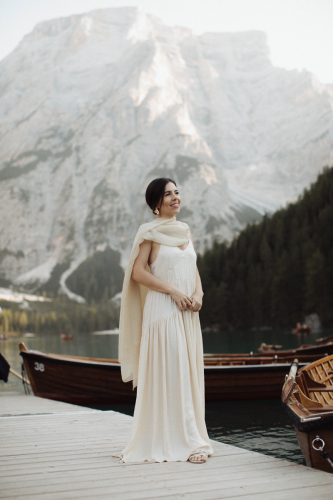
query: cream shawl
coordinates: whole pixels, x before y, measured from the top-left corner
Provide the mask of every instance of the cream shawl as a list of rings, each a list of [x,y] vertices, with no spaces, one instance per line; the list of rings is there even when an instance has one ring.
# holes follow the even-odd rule
[[[135,260],[139,252],[139,245],[145,240],[150,240],[168,246],[181,246],[188,242],[190,237],[190,231],[188,225],[176,220],[175,216],[170,219],[166,218],[158,218],[151,222],[143,224],[138,229],[125,273],[122,292],[119,328],[119,361],[121,364],[121,372],[123,381],[126,382],[133,380],[133,388],[137,386],[138,369],[142,328],[143,310],[146,296],[148,289],[131,278],[133,266]]]

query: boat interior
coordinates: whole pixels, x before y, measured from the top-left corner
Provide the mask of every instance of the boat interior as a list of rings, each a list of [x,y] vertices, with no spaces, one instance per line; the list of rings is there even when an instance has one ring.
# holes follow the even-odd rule
[[[287,403],[289,407],[302,421],[333,413],[333,356],[328,356],[300,369],[296,378]]]
[[[219,355],[208,357],[204,356],[204,366],[234,366],[261,365],[284,364],[289,364],[294,360],[295,356],[293,355],[284,356],[280,356],[277,354],[273,354],[270,356],[254,356],[246,354],[248,355]],[[310,363],[318,359],[318,354],[304,355],[299,355],[298,358],[300,363]]]

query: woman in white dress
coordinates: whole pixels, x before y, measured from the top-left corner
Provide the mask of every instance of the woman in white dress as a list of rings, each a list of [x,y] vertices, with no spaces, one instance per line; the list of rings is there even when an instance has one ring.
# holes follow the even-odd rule
[[[187,224],[177,221],[175,216],[180,210],[181,198],[175,182],[170,179],[160,178],[151,182],[146,191],[146,202],[158,217],[153,222],[141,225],[135,239],[124,280],[120,319],[119,357],[124,382],[133,381],[133,386],[137,386],[137,396],[131,434],[126,447],[118,456],[122,458],[122,462],[137,462],[190,461],[194,463],[204,463],[213,452],[206,429],[204,414],[204,374],[202,337],[199,316],[203,295],[201,281],[196,265],[196,254],[194,250],[192,237]]]

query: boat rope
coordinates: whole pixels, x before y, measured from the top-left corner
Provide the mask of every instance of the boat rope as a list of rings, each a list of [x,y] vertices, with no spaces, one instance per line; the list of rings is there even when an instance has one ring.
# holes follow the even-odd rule
[[[332,468],[333,466],[333,460],[331,456],[330,456],[328,452],[324,451],[325,443],[323,439],[322,439],[317,435],[315,439],[312,442],[312,446],[314,450],[319,451],[321,456],[328,461],[331,466]],[[314,443],[317,442],[317,441],[323,443],[318,447],[316,447]]]
[[[28,377],[26,373],[23,360],[21,360],[21,369],[22,381],[24,389],[25,394],[29,395],[31,394],[29,386],[26,382],[26,380]]]

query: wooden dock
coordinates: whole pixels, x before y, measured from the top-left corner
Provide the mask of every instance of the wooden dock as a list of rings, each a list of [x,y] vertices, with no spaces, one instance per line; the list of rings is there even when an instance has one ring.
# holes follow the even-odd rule
[[[285,461],[213,441],[215,454],[204,465],[185,462],[120,464],[118,459],[111,456],[125,446],[131,426],[131,417],[111,411],[104,412],[15,393],[1,392],[0,397],[0,441],[1,445],[0,488],[0,498],[8,500],[45,500],[94,499],[137,500],[141,499],[192,500],[236,499],[241,500],[313,500],[328,499],[332,497],[333,475]]]

